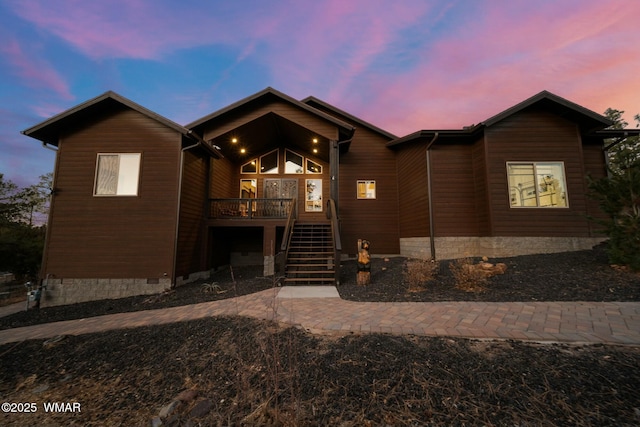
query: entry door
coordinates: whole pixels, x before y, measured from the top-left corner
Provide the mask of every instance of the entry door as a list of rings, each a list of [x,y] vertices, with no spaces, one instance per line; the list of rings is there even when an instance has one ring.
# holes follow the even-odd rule
[[[298,179],[278,179],[270,178],[264,180],[264,198],[272,199],[283,198],[287,199],[290,198],[297,198],[298,194]]]
[[[298,179],[286,179],[268,178],[264,180],[264,198],[269,199],[289,199],[298,198]],[[296,211],[297,209],[297,203],[296,205]]]

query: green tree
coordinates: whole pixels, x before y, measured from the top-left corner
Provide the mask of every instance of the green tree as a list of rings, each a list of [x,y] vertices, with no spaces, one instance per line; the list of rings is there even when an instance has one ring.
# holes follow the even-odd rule
[[[21,189],[12,181],[4,179],[4,175],[0,173],[0,270],[12,272],[19,276],[36,276],[41,262],[45,234],[44,215],[48,205],[51,184],[51,174],[41,176],[38,184]]]
[[[608,153],[609,159],[609,177],[595,180],[589,178],[590,195],[598,201],[603,212],[608,216],[604,219],[595,220],[602,225],[609,238],[607,250],[610,262],[614,264],[626,265],[635,270],[640,271],[640,143],[638,137],[628,137],[621,140],[607,141],[605,145],[611,147]],[[615,122],[612,128],[621,129],[626,128],[627,124],[622,118],[623,111],[608,109],[604,114]],[[640,125],[640,114],[633,117]]]
[[[12,182],[4,179],[4,175],[0,173],[0,226],[5,225],[5,224],[16,220],[19,210],[16,201],[17,199],[16,194],[19,188]]]
[[[20,218],[21,222],[27,223],[31,226],[35,224],[40,225],[45,224],[48,213],[50,197],[52,188],[52,172],[39,177],[39,182],[23,189],[17,193],[17,197],[19,205]]]
[[[610,147],[607,151],[608,160],[610,173],[615,174],[619,174],[624,173],[624,169],[640,161],[640,138],[637,136],[630,136],[625,138],[611,139],[605,141],[605,147]],[[608,129],[623,129],[627,128],[629,124],[623,118],[624,111],[608,108],[603,115],[613,121],[613,125]],[[636,128],[640,127],[640,114],[635,114],[634,119],[636,122]]]

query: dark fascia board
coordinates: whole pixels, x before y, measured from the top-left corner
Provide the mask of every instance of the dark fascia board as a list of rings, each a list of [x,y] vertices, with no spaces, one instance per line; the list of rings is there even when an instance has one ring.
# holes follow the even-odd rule
[[[479,124],[459,130],[448,129],[440,130],[421,130],[410,134],[400,138],[398,138],[386,144],[387,147],[394,147],[411,142],[419,141],[423,140],[428,141],[432,140],[438,134],[438,141],[443,141],[448,139],[465,140],[472,142],[481,134],[484,128],[483,124]]]
[[[613,124],[608,118],[583,107],[545,90],[503,111],[476,125],[460,130],[422,130],[392,141],[386,145],[392,147],[408,142],[418,140],[422,138],[432,138],[437,132],[440,140],[451,138],[461,139],[474,137],[485,128],[493,125],[522,110],[542,101],[548,101],[568,111],[576,114],[590,124],[588,129],[585,130],[588,135],[600,135],[601,130]]]
[[[606,129],[595,131],[587,136],[596,136],[604,138],[624,138],[629,137],[640,136],[640,129],[637,128],[633,129]]]
[[[354,122],[375,132],[380,134],[385,137],[391,140],[394,140],[398,138],[397,136],[386,131],[363,120],[344,111],[313,96],[309,96],[301,101],[303,103],[312,106],[315,104],[334,112],[339,115],[341,115]]]
[[[558,105],[583,117],[592,123],[593,129],[604,128],[613,124],[609,119],[604,116],[561,97],[545,90],[499,113],[482,122],[486,126],[491,126],[516,113],[524,109],[542,101],[547,100]]]
[[[105,103],[114,101],[157,121],[183,135],[195,139],[189,130],[182,126],[128,99],[112,91],[108,91],[100,95],[54,116],[36,125],[21,132],[23,134],[34,138],[51,145],[57,146],[59,133],[77,116]]]
[[[355,128],[349,124],[337,119],[334,117],[305,104],[285,94],[270,87],[268,87],[263,90],[212,113],[186,125],[186,128],[194,130],[210,121],[222,116],[225,114],[266,96],[273,96],[320,117],[334,124],[342,130],[349,138],[353,135]]]

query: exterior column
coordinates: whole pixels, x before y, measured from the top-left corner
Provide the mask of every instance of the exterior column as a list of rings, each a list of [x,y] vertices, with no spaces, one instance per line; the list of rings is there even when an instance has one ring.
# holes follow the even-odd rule
[[[330,197],[335,201],[336,209],[339,213],[339,146],[337,140],[330,140],[330,156],[329,160],[330,166]]]
[[[263,233],[263,251],[264,259],[263,276],[272,276],[275,272],[275,256],[279,250],[276,246],[276,226],[271,226],[265,225]]]

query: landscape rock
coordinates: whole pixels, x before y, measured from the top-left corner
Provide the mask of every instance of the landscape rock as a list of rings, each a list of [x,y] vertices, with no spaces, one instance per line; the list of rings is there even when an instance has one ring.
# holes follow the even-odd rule
[[[213,406],[213,402],[208,399],[203,399],[198,402],[189,413],[189,418],[200,418],[208,414]]]
[[[178,400],[174,400],[167,405],[166,405],[161,409],[159,413],[159,418],[164,419],[170,416],[181,404],[182,403]]]
[[[175,400],[180,401],[186,403],[188,403],[194,400],[198,397],[198,391],[194,389],[183,390],[178,396],[176,396]]]

